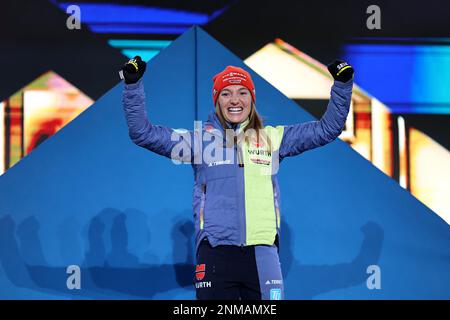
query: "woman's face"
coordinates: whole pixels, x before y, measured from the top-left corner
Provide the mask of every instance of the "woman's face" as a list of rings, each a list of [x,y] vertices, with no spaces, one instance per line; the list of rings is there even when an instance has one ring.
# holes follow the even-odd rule
[[[245,86],[239,85],[231,85],[224,88],[219,94],[218,100],[222,113],[227,121],[231,123],[241,123],[247,119],[249,115],[251,110],[251,106],[252,98],[249,90]]]

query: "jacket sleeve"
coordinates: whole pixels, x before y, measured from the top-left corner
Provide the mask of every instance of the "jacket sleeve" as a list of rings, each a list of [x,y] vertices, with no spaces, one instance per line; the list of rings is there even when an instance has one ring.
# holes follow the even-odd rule
[[[352,92],[353,80],[346,82],[335,81],[331,89],[330,99],[326,111],[320,120],[306,122],[293,125],[285,126],[284,132],[280,148],[280,158],[298,155],[305,151],[322,146],[333,141],[342,133],[349,110],[350,106]]]
[[[148,118],[145,105],[145,93],[141,79],[136,84],[125,84],[122,100],[126,120],[131,140],[137,145],[163,156],[176,160],[186,162],[190,162],[193,156],[191,146],[192,133],[186,130],[176,130],[160,125],[153,125]],[[172,155],[172,150],[177,146],[177,154]]]

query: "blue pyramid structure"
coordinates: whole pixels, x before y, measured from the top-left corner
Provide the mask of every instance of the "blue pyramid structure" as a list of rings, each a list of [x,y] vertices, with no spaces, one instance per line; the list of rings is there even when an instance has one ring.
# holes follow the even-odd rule
[[[191,203],[193,178],[190,165],[175,165],[171,161],[134,145],[129,138],[121,101],[123,86],[121,82],[104,95],[91,107],[0,177],[0,298],[27,299],[194,299],[193,275],[195,259]],[[280,254],[287,299],[450,299],[450,228],[442,219],[343,142],[337,139],[331,144],[282,161],[279,176],[282,195],[282,217]],[[193,27],[150,61],[144,78],[149,116],[153,122],[176,128],[193,128],[194,119],[204,120],[212,108],[212,76],[228,65],[245,66],[242,61],[199,28]],[[258,108],[268,124],[293,124],[314,118],[252,71],[256,87]]]

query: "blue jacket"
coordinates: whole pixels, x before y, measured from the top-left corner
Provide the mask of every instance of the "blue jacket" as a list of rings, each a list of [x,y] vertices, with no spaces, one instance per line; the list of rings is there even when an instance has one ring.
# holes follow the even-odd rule
[[[202,127],[191,131],[175,130],[164,126],[151,124],[148,119],[145,104],[145,96],[142,80],[135,84],[126,85],[123,94],[123,105],[131,139],[137,145],[174,160],[191,163],[194,173],[193,211],[196,231],[196,243],[197,247],[202,239],[207,237],[212,246],[223,245],[273,245],[280,231],[280,193],[277,177],[278,165],[283,158],[298,155],[305,151],[330,143],[338,137],[342,131],[349,111],[353,81],[346,83],[335,81],[331,90],[331,95],[326,112],[320,120],[285,126],[264,126],[264,133],[269,138],[261,142],[254,139],[242,140],[242,143],[227,143],[225,131],[222,127],[216,114],[212,112]],[[241,134],[246,122],[233,129],[236,135]]]

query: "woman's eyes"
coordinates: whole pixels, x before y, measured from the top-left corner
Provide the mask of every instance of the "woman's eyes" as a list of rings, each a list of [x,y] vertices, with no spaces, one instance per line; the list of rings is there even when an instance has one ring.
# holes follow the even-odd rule
[[[240,95],[246,95],[249,93],[247,91],[244,91],[240,92]],[[231,94],[227,93],[222,93],[221,96],[226,97],[227,97]]]

